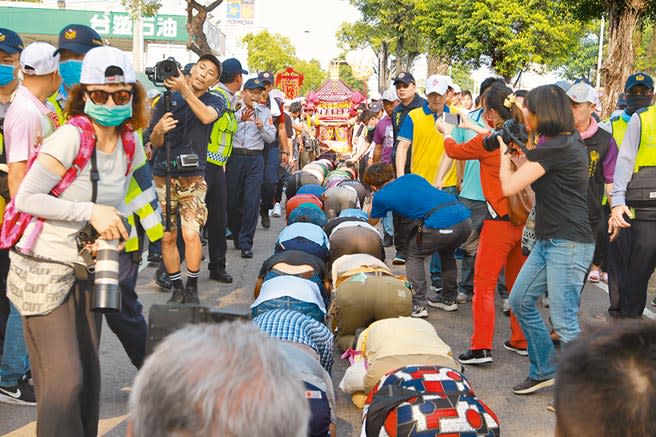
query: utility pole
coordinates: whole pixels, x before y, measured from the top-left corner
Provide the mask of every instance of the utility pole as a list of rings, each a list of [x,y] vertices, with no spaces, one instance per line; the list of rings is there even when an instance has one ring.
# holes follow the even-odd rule
[[[133,64],[135,68],[138,72],[144,72],[144,43],[141,6],[139,0],[132,0],[130,8],[131,9],[133,42],[132,46]]]
[[[601,75],[602,59],[603,53],[604,35],[604,31],[605,19],[602,15],[601,21],[599,39],[598,59],[597,61],[596,84],[596,89],[600,88]]]

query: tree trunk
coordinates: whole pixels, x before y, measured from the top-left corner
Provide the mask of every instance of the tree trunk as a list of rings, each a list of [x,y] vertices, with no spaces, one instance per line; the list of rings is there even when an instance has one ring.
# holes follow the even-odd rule
[[[395,69],[396,75],[397,73],[408,71],[404,69],[403,62],[404,39],[401,35],[397,41],[395,61]]]
[[[604,87],[602,119],[608,117],[614,109],[619,95],[623,90],[626,81],[632,70],[635,58],[635,50],[633,42],[633,36],[645,7],[645,0],[630,0],[626,2],[610,2],[607,56],[601,68],[601,74]]]
[[[389,85],[390,78],[388,65],[389,61],[389,46],[387,42],[383,41],[381,45],[381,49],[378,57],[379,61],[378,70],[378,91],[382,94]]]
[[[445,59],[439,56],[430,54],[427,56],[428,66],[428,76],[436,74],[443,75],[447,74],[449,66]]]
[[[207,18],[207,14],[213,10],[221,4],[224,0],[216,0],[207,6],[202,5],[193,0],[187,0],[187,26],[188,37],[187,48],[200,56],[208,53],[212,53],[212,49],[209,44],[203,28]],[[194,9],[198,12],[194,16]]]

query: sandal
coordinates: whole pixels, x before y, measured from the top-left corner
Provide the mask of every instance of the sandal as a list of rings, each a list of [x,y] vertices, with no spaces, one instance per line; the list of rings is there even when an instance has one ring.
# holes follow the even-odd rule
[[[592,283],[599,283],[600,279],[600,272],[597,270],[593,270],[589,273],[588,277],[588,281]]]

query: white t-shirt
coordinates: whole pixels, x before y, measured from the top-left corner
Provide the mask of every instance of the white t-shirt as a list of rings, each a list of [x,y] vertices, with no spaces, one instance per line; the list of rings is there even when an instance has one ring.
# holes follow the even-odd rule
[[[97,165],[100,177],[98,188],[96,203],[109,206],[118,207],[125,195],[130,180],[126,175],[128,161],[120,137],[113,152],[109,154],[96,150],[97,156]],[[66,262],[80,261],[75,238],[78,232],[85,226],[87,222],[46,220],[33,249],[35,255]],[[79,151],[80,143],[80,131],[72,125],[64,125],[49,137],[44,140],[40,153],[45,153],[52,156],[62,163],[65,168],[70,168]],[[89,208],[89,218],[93,207],[91,202],[92,194],[92,185],[90,177],[91,169],[91,161],[83,169],[78,176],[63,192],[59,198],[80,203],[80,208]],[[21,248],[33,227],[33,223],[28,226],[17,246]],[[135,133],[135,148],[142,148],[141,139]]]
[[[258,297],[250,307],[253,308],[264,302],[281,297],[290,297],[305,302],[316,304],[325,315],[326,310],[321,293],[316,283],[306,279],[293,276],[282,275],[268,280],[263,283]]]

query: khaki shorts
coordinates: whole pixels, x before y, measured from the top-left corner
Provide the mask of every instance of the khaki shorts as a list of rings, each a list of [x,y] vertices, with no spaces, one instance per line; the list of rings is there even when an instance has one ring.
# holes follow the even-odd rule
[[[171,222],[171,231],[175,231],[177,226],[175,214],[179,214],[180,220],[182,226],[197,232],[205,225],[208,213],[205,201],[207,186],[203,176],[183,176],[179,177],[171,178],[171,211],[173,215]],[[154,181],[164,220],[167,220],[166,211],[166,185],[164,176],[154,176]]]

